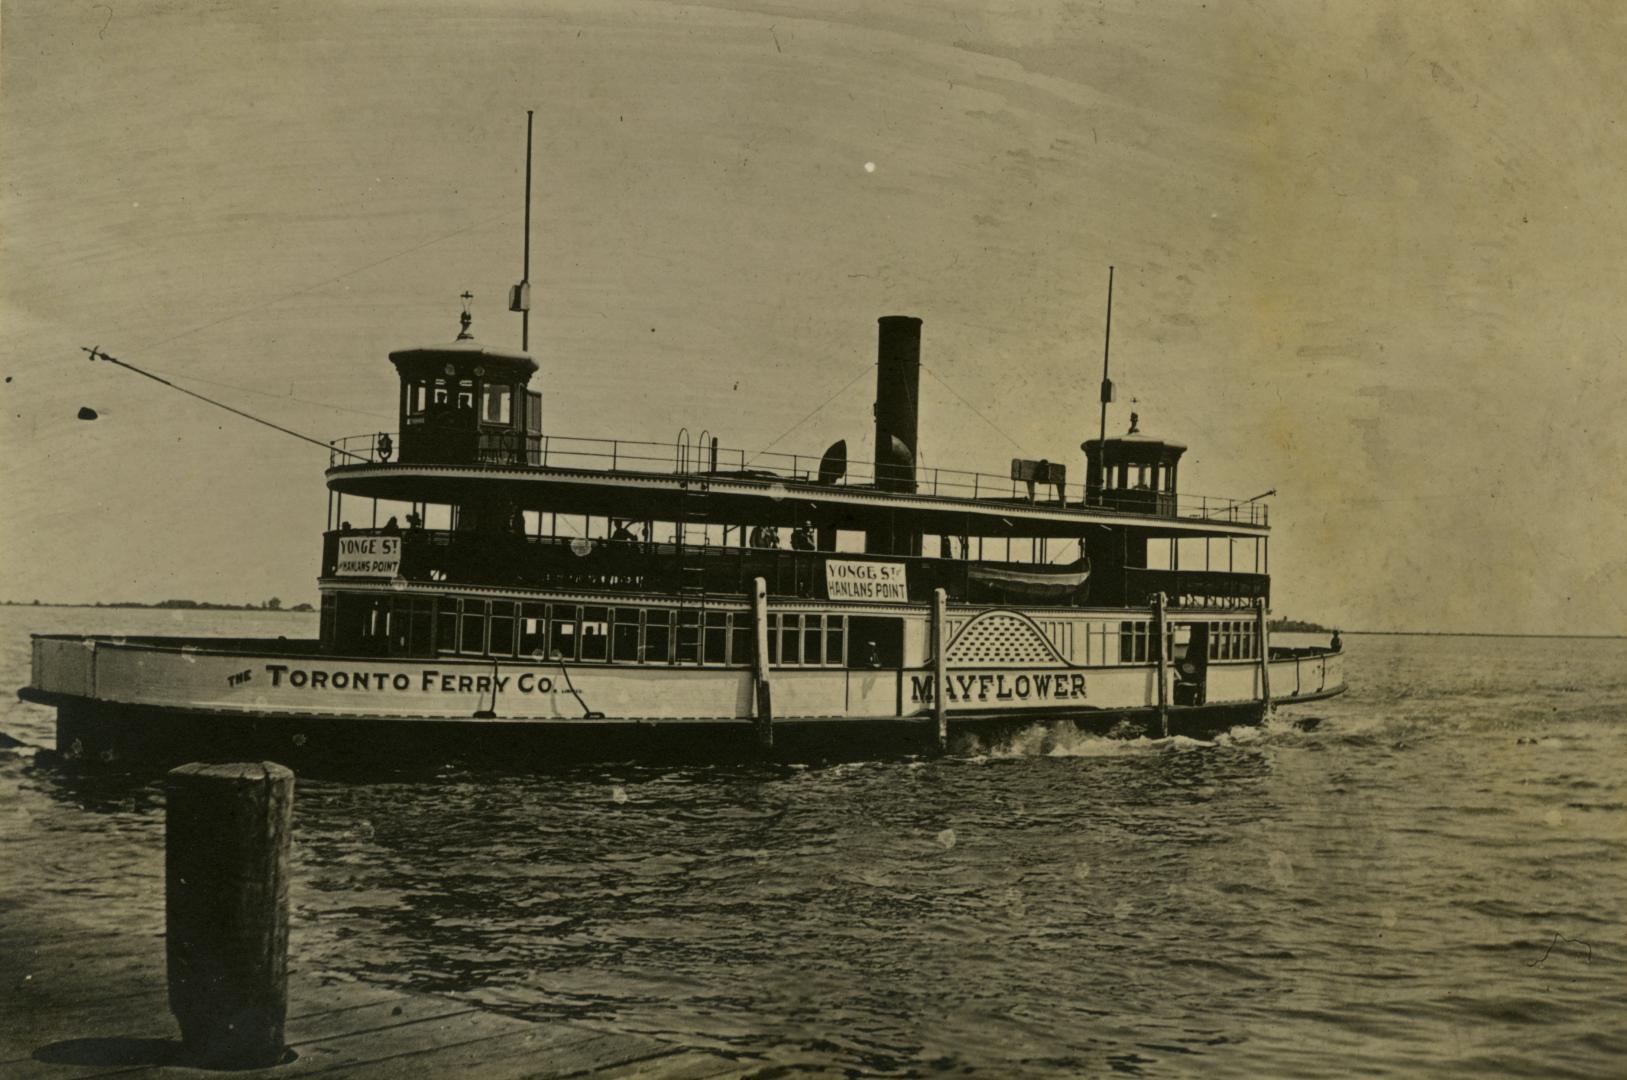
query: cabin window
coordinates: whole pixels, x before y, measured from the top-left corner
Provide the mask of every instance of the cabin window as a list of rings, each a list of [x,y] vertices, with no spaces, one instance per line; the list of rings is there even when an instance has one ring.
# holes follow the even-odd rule
[[[701,659],[701,612],[689,610],[682,610],[677,613],[677,662],[681,664],[699,664]]]
[[[705,616],[704,628],[703,654],[704,662],[708,664],[726,664],[728,660],[727,652],[728,638],[728,614],[724,612],[707,612]]]
[[[853,668],[897,667],[903,663],[903,620],[895,617],[850,616],[847,623],[848,651],[847,665]]]
[[[450,402],[450,389],[444,379],[436,379],[431,394],[432,403],[442,407]]]
[[[519,627],[519,641],[518,654],[524,657],[542,658],[546,656],[546,611],[544,605],[536,603],[526,603],[522,605]]]
[[[731,616],[731,662],[736,665],[750,665],[754,659],[754,622],[751,614],[737,613]]]
[[[823,664],[823,636],[822,617],[818,615],[808,615],[804,617],[803,642],[802,650],[804,663],[811,666]]]
[[[582,619],[580,629],[580,658],[585,661],[603,661],[608,659],[610,638],[609,608],[588,605],[582,609]]]
[[[640,642],[640,613],[638,608],[616,608],[612,636],[612,655],[614,660],[620,662],[637,662],[640,658],[639,648]]]
[[[507,425],[511,423],[512,388],[509,384],[487,383],[482,387],[482,399],[481,418],[483,422]]]
[[[437,633],[436,650],[444,653],[457,651],[458,607],[457,599],[442,597],[437,615],[436,629]]]
[[[648,663],[668,663],[671,658],[671,611],[663,609],[646,611],[645,639],[642,659]]]
[[[836,615],[826,615],[825,620],[824,663],[828,665],[841,666],[845,661],[845,637],[844,617]]]
[[[575,605],[566,605],[554,604],[551,611],[547,652],[550,658],[573,660],[577,659],[577,610]]]
[[[780,615],[772,613],[767,616],[767,632],[769,659],[771,665],[778,663],[780,658],[779,641]]]
[[[515,651],[515,623],[514,612],[516,605],[510,601],[492,601],[491,606],[491,615],[489,631],[489,651],[492,656],[512,657]]]
[[[1146,622],[1127,622],[1120,622],[1120,650],[1119,663],[1146,663],[1149,659],[1150,625]]]
[[[486,601],[465,598],[462,602],[462,609],[458,652],[468,654],[485,653]]]
[[[526,395],[526,430],[532,433],[540,433],[542,426],[541,421],[542,409],[541,396],[540,392],[528,391]]]
[[[459,410],[470,410],[474,409],[475,393],[474,380],[464,379],[459,381],[456,396],[456,405]]]
[[[803,616],[796,614],[785,614],[781,616],[780,653],[780,662],[789,665],[798,665],[802,663],[802,626]]]

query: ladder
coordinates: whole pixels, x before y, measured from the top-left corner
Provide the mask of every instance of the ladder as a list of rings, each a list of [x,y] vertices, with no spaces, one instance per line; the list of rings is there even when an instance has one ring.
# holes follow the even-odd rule
[[[680,664],[699,664],[703,655],[707,598],[706,565],[706,529],[710,519],[709,495],[710,481],[704,477],[686,473],[679,477],[680,494],[675,531],[675,554],[678,568],[677,587],[680,602],[676,615],[676,661]]]

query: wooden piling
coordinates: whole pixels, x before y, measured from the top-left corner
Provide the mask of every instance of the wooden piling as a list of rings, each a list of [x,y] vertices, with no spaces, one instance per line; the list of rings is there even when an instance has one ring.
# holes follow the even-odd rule
[[[169,1003],[179,1023],[188,1062],[209,1067],[265,1067],[279,1063],[285,1055],[284,1027],[287,1003],[288,882],[294,774],[282,765],[267,762],[247,764],[188,764],[167,774],[166,849],[166,906]]]
[[[1266,598],[1262,597],[1257,600],[1257,626],[1262,707],[1262,716],[1269,715],[1272,705],[1269,671],[1270,653],[1267,602]]]
[[[946,649],[948,641],[947,594],[945,589],[937,587],[934,591],[932,614],[932,629],[934,674],[933,691],[933,708],[936,725],[937,744],[939,752],[947,751],[948,740],[947,717],[947,682]]]
[[[1167,621],[1166,609],[1167,601],[1166,594],[1161,592],[1156,595],[1153,612],[1154,618],[1154,636],[1153,645],[1157,660],[1157,711],[1162,737],[1168,738],[1170,731],[1169,727]]]
[[[760,747],[768,749],[773,747],[773,716],[769,659],[769,636],[766,579],[759,577],[753,580],[752,605],[755,633],[753,668],[753,703],[757,740]]]

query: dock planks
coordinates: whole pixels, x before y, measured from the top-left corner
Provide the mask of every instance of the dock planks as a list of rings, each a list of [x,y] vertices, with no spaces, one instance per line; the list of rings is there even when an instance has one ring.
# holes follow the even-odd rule
[[[471,1076],[501,1080],[540,1078],[664,1078],[698,1080],[747,1075],[753,1067],[721,1055],[691,1050],[643,1036],[609,1032],[572,1022],[534,1022],[489,1011],[470,1002],[430,995],[409,994],[328,979],[290,965],[287,1040],[297,1057],[275,1068],[230,1072],[232,1078]],[[9,1080],[75,1080],[92,1077],[129,1077],[197,1080],[210,1072],[171,1063],[181,1047],[177,1025],[168,1008],[163,938],[150,934],[125,935],[71,928],[29,934],[14,925],[0,933],[0,1075]]]

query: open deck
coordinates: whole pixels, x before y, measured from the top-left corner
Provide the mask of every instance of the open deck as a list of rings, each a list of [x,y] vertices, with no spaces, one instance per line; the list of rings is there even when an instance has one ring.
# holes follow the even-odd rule
[[[524,506],[543,505],[568,513],[680,519],[693,509],[683,505],[702,484],[711,520],[750,523],[782,521],[802,510],[860,520],[874,513],[908,509],[923,530],[950,535],[1076,537],[1082,526],[1136,527],[1150,536],[1261,537],[1269,531],[1268,507],[1260,501],[1135,489],[1088,492],[1082,484],[1034,484],[995,474],[938,468],[913,468],[914,491],[901,490],[893,465],[881,485],[868,465],[849,463],[839,476],[821,468],[821,456],[688,445],[550,435],[482,435],[467,460],[457,463],[390,460],[396,437],[382,433],[337,439],[330,447],[329,487],[341,494],[400,501],[458,502],[476,486]],[[638,510],[630,514],[629,496],[637,496]]]

